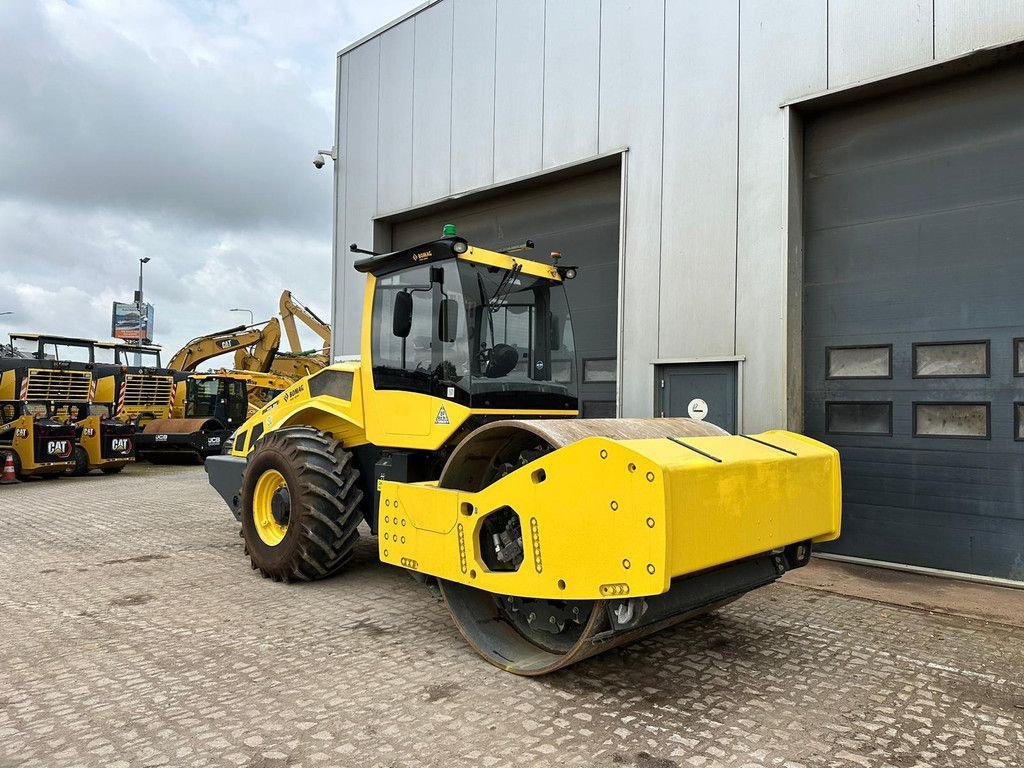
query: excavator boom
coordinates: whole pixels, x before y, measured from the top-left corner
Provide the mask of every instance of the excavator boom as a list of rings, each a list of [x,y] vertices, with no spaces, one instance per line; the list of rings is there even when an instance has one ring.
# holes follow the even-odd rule
[[[296,317],[323,340],[322,352],[329,361],[330,351],[331,329],[329,324],[320,319],[310,308],[296,301],[289,290],[284,290],[281,295],[279,303],[279,311],[288,339],[291,351],[296,354],[303,351],[295,322]]]
[[[189,372],[194,371],[199,365],[208,360],[230,352],[236,352],[236,368],[266,372],[270,370],[280,343],[281,332],[279,320],[272,318],[264,325],[239,326],[195,338],[182,347],[172,358],[168,367],[177,370]],[[240,353],[244,353],[244,365],[238,365]],[[251,352],[246,352],[246,348],[251,348]]]

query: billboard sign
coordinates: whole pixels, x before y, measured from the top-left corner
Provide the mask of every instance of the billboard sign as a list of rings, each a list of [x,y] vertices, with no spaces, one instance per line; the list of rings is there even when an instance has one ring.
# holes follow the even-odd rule
[[[139,309],[139,305],[133,302],[126,303],[114,302],[112,314],[112,328],[111,335],[116,339],[137,341],[141,339],[142,343],[151,343],[154,318],[154,310],[151,304],[143,303],[141,315]]]

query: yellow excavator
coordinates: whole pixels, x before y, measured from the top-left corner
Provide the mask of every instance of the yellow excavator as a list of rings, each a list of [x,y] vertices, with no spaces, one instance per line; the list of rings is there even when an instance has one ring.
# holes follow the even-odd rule
[[[185,372],[195,371],[197,367],[208,360],[231,352],[235,353],[236,369],[264,372],[270,371],[279,347],[281,335],[280,323],[275,317],[265,323],[235,327],[198,337],[185,344],[171,359],[168,365],[172,369]]]
[[[840,528],[840,468],[837,450],[786,430],[734,436],[711,424],[687,419],[578,419],[577,366],[570,314],[563,284],[577,269],[473,247],[448,225],[441,240],[355,262],[366,278],[360,360],[331,365],[293,385],[235,430],[223,453],[206,460],[208,478],[239,521],[251,567],[275,581],[313,580],[337,573],[351,559],[363,522],[377,538],[378,558],[437,585],[462,636],[488,661],[515,674],[542,675],[722,605],[808,562],[813,544],[837,538]]]
[[[300,320],[323,341],[321,353],[324,359],[324,364],[329,363],[330,355],[331,329],[329,324],[322,320],[308,307],[296,301],[289,290],[284,290],[281,295],[279,302],[279,311],[282,323],[285,329],[289,344],[292,353],[302,353],[303,351],[296,323],[296,317]]]

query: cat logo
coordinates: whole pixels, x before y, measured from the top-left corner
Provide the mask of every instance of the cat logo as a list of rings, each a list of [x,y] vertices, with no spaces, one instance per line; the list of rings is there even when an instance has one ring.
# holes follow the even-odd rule
[[[237,340],[233,339],[222,340],[216,343],[222,349],[228,349],[238,345]]]
[[[130,438],[112,438],[111,443],[111,451],[124,454],[130,453],[132,449],[132,442]]]
[[[83,430],[83,435],[90,438],[95,436],[95,429],[90,427]]]
[[[66,458],[70,456],[72,451],[71,441],[67,440],[51,440],[47,442],[47,454],[60,458]]]
[[[16,437],[24,439],[28,437],[28,432],[27,428],[20,428],[16,430]]]
[[[448,415],[444,406],[441,406],[437,415],[435,419],[435,425],[450,425],[450,421]]]

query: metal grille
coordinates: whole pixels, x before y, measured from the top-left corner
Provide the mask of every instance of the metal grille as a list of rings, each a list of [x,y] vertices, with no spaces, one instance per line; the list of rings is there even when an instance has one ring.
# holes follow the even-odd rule
[[[171,376],[162,376],[127,374],[126,379],[124,406],[158,405],[162,406],[168,402],[172,392],[173,380]]]
[[[92,377],[90,371],[77,371],[42,369],[31,369],[27,376],[27,385],[23,393],[23,400],[36,401],[88,402],[92,381]]]

